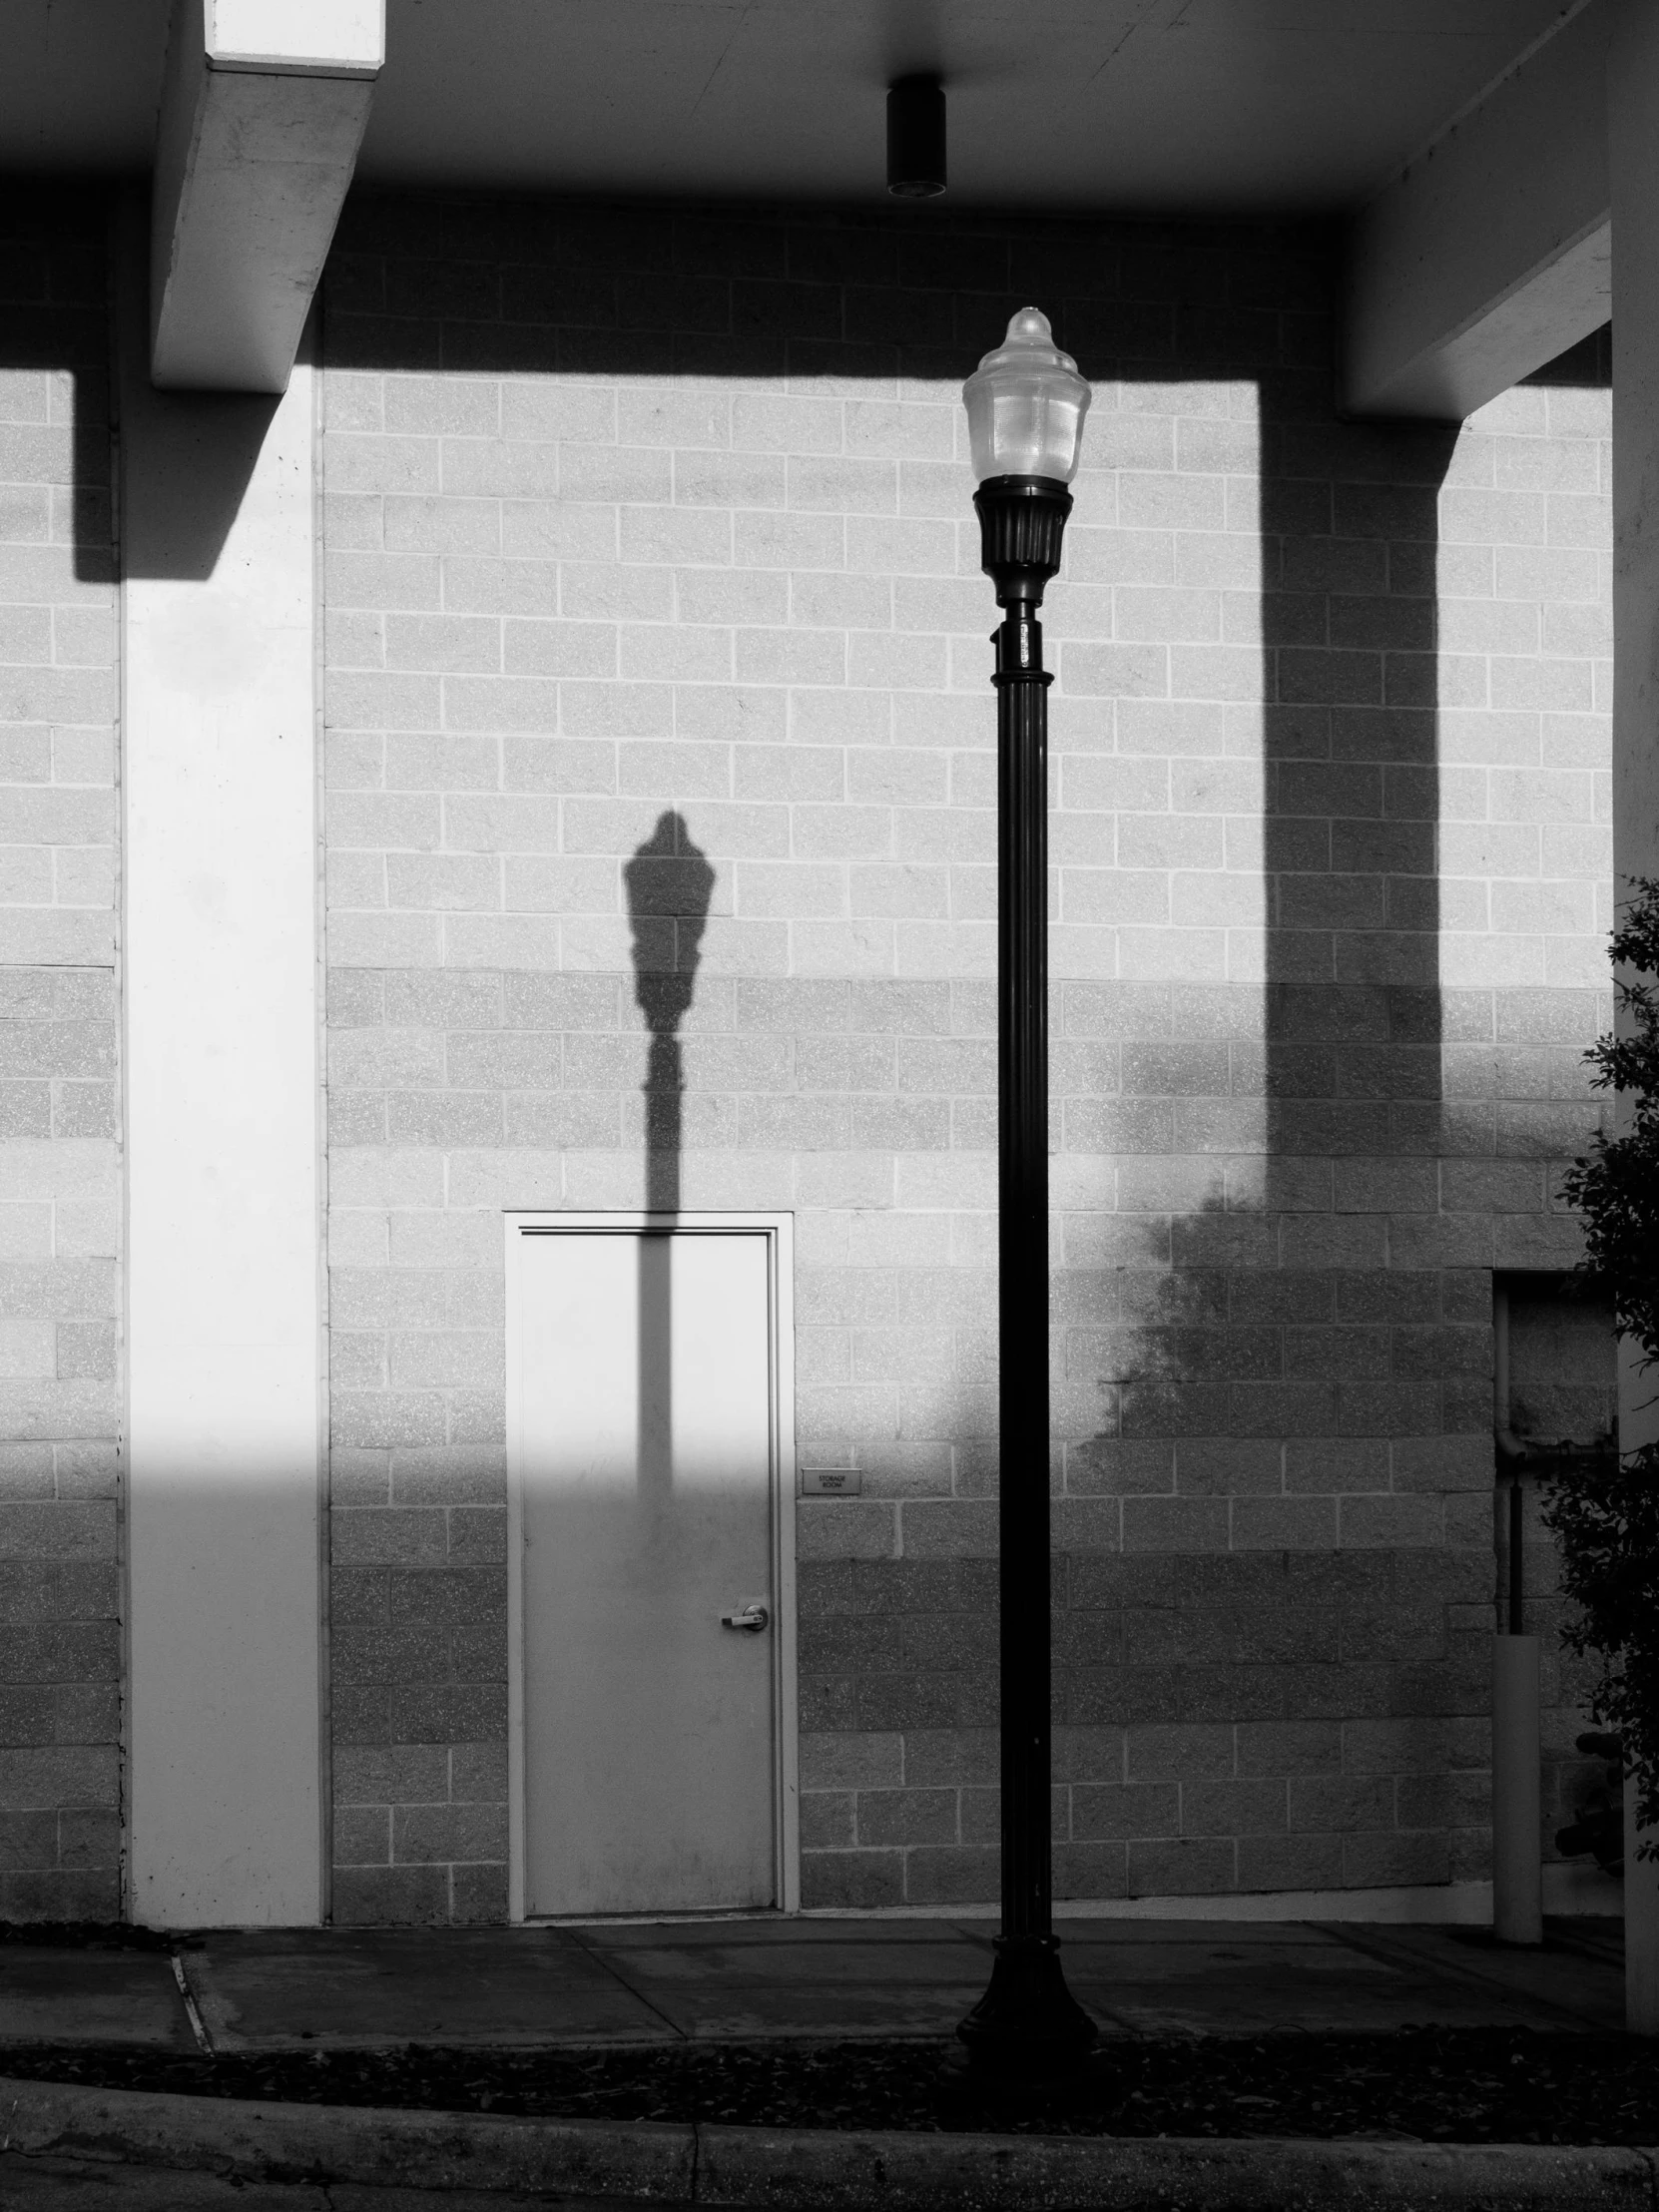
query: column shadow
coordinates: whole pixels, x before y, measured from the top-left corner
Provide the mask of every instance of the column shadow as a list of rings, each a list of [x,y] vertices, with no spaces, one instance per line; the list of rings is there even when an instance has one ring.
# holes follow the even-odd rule
[[[91,1074],[93,1068],[51,1057],[72,1020],[98,1039],[98,1083],[7,1083],[8,1140],[30,1139],[45,1172],[58,1138],[113,1138],[120,1125],[122,1033],[113,956],[87,941],[100,917],[56,909],[48,842],[72,833],[22,826],[21,808],[112,803],[108,796],[51,790],[94,773],[68,768],[96,730],[115,756],[118,724],[111,588],[117,580],[111,403],[107,193],[63,178],[12,177],[0,217],[0,376],[6,480],[0,488],[0,598],[6,602],[6,791],[16,880],[46,861],[41,890],[12,890],[9,947],[0,978],[5,1027],[41,1072]],[[119,1501],[123,1307],[117,1266],[96,1303],[46,1309],[83,1318],[59,1328],[42,1376],[12,1384],[0,1440],[43,1469],[7,1495],[30,1497],[0,1559],[0,1615],[15,1653],[0,1702],[0,1761],[13,1781],[0,1864],[0,1920],[114,1921],[125,1912],[123,1740],[126,1715],[124,1557]],[[43,1262],[52,1300],[76,1262]],[[39,927],[54,944],[65,929],[73,950],[53,950],[27,933]],[[65,645],[103,629],[102,651]],[[50,1404],[77,1407],[70,1424]],[[74,1341],[100,1349],[75,1358]],[[113,847],[113,827],[96,838]]]
[[[1442,1495],[1465,1477],[1472,1450],[1450,1467],[1445,1445],[1483,1440],[1489,1389],[1478,1224],[1440,1215],[1441,1158],[1492,1150],[1493,1102],[1446,1097],[1441,1050],[1451,1030],[1492,1016],[1490,990],[1448,1007],[1441,986],[1439,497],[1459,432],[1453,424],[1344,422],[1334,414],[1330,350],[1243,316],[1223,320],[1212,373],[1253,391],[1259,449],[1259,730],[1240,704],[1233,755],[1260,754],[1260,819],[1228,825],[1227,868],[1259,865],[1259,907],[1229,906],[1226,983],[1125,986],[1123,1150],[1145,1146],[1143,1091],[1175,1090],[1170,1126],[1152,1139],[1189,1158],[1162,1196],[1153,1162],[1132,1162],[1149,1214],[1118,1216],[1104,1251],[1119,1272],[1104,1431],[1078,1450],[1080,1488],[1123,1493],[1123,1557],[1073,1560],[1073,1619],[1057,1644],[1058,1721],[1250,1729],[1354,1722],[1399,1727],[1481,1709],[1480,1664],[1452,1631],[1456,1606],[1485,1575],[1442,1530]],[[1462,1873],[1444,1826],[1360,1834],[1339,1811],[1319,1832],[1227,1835],[1222,1792],[1208,1827],[1129,1846],[1128,1889],[1293,1889],[1443,1881]],[[1077,1829],[1058,1859],[1080,1886],[1101,1880],[1108,1845]],[[1308,296],[1334,298],[1316,250],[1308,256]],[[1091,1612],[1105,1639],[1079,1633]]]
[[[1262,378],[1265,992],[1262,1078],[1266,1150],[1260,1203],[1278,1246],[1272,1277],[1235,1277],[1229,1312],[1244,1327],[1278,1326],[1281,1375],[1239,1428],[1282,1442],[1282,1551],[1253,1564],[1257,1598],[1272,1605],[1286,1644],[1310,1669],[1333,1668],[1325,1692],[1346,1722],[1399,1731],[1402,1771],[1433,1765],[1448,1717],[1484,1709],[1485,1642],[1458,1633],[1458,1608],[1487,1572],[1463,1547],[1451,1492],[1478,1484],[1486,1414],[1489,1299],[1473,1220],[1445,1215],[1444,1159],[1491,1151],[1493,1100],[1447,1093],[1445,1045],[1491,1028],[1491,991],[1443,992],[1443,926],[1482,927],[1485,914],[1442,912],[1442,878],[1470,864],[1445,850],[1440,787],[1448,754],[1441,693],[1439,498],[1460,432],[1456,424],[1334,421],[1297,376]],[[1483,1871],[1461,1862],[1473,1839],[1453,1823],[1416,1816],[1385,1827],[1380,1816],[1252,1858],[1245,1883],[1439,1883]],[[1486,704],[1455,692],[1444,706]]]

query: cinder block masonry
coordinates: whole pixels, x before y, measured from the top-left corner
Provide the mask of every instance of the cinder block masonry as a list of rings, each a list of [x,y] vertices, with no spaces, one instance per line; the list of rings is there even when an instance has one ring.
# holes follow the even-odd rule
[[[115,953],[115,612],[103,203],[56,189],[45,195],[9,194],[0,229],[0,1919],[118,1917],[121,1893],[121,1628],[117,1489],[120,1180]]]
[[[684,1205],[795,1210],[801,1456],[862,1468],[860,1498],[802,1502],[801,1551],[805,1893],[811,1905],[960,1904],[995,1894],[993,713],[957,383],[1027,297],[1098,382],[1063,576],[1045,612],[1053,665],[1057,1707],[1056,1868],[1064,1897],[1433,1885],[1484,1873],[1491,1522],[1490,1270],[1569,1266],[1577,1245],[1553,1178],[1595,1121],[1578,1056],[1606,1015],[1607,400],[1597,346],[1450,431],[1337,421],[1326,240],[1307,231],[354,199],[325,292],[335,1914],[343,1920],[497,1918],[506,1909],[501,1209],[637,1207],[646,1195],[641,978],[690,961],[673,862],[716,875],[685,1031]],[[631,928],[622,869],[645,850],[664,867],[654,905]]]

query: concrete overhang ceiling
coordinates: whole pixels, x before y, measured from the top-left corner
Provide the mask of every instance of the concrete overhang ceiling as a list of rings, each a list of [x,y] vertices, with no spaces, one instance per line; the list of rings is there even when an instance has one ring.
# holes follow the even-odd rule
[[[387,0],[386,54],[356,172],[366,185],[879,201],[883,196],[883,88],[894,74],[937,68],[949,87],[951,201],[1061,210],[1342,212],[1367,202],[1460,110],[1575,8],[1563,0]],[[12,171],[141,175],[151,165],[169,0],[7,0],[0,22],[0,166]]]

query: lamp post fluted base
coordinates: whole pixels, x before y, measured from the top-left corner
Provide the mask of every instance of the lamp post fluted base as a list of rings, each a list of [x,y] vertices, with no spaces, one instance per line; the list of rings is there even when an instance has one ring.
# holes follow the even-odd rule
[[[1051,1934],[995,1937],[993,1967],[986,1992],[956,2028],[977,2073],[1011,2083],[1038,2084],[1061,2081],[1076,2070],[1096,2038],[1096,2026],[1070,1992],[1060,1966],[1058,1941]]]

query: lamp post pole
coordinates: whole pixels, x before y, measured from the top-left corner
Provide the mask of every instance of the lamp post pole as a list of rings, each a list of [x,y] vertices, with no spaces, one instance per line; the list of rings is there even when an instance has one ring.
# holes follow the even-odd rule
[[[1005,615],[994,636],[998,729],[999,1454],[1001,1927],[989,1986],[957,2030],[976,2064],[1002,2078],[1043,2079],[1068,2072],[1094,2038],[1095,2028],[1066,1985],[1052,1929],[1049,1418],[1047,924],[1047,688],[1038,611],[1046,584],[1058,571],[1071,496],[1058,476],[1013,473],[984,477],[974,500],[981,526],[982,561]]]

